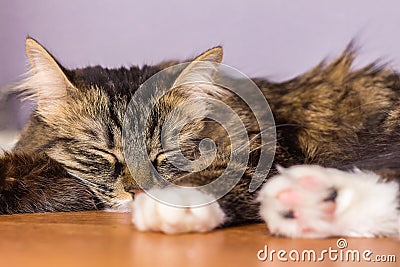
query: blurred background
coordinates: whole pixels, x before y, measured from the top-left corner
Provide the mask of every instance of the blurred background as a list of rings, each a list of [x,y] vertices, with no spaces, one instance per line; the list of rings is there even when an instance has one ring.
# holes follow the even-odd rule
[[[27,1],[23,0],[0,0],[0,147],[9,148],[26,120],[33,105],[32,103],[22,103],[13,96],[5,96],[5,88],[11,83],[19,80],[27,68],[24,47],[24,38],[29,35],[41,42],[66,68],[73,68],[97,64],[110,67],[149,64],[168,59],[187,59],[215,45],[223,45],[225,52],[224,62],[251,76],[261,76],[278,81],[293,77],[305,71],[325,58],[333,58],[347,45],[352,38],[356,38],[361,48],[357,61],[357,65],[365,64],[378,58],[389,60],[394,68],[400,69],[400,39],[399,35],[400,19],[400,2],[395,0],[376,1],[372,0],[340,0],[332,1],[308,0],[248,0],[244,1],[216,0],[189,1],[179,0],[160,1],[150,0],[143,1],[121,0],[70,0],[66,1],[48,0]]]

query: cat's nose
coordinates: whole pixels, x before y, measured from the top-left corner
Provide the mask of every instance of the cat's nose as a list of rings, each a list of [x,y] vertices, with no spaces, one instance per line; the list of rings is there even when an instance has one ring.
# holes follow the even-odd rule
[[[127,192],[132,194],[133,197],[133,193],[132,192],[139,189],[140,188],[139,186],[134,179],[131,174],[128,168],[126,167],[124,171],[124,176],[122,177],[122,181],[124,186],[124,190]]]
[[[143,192],[143,190],[137,188],[137,186],[132,185],[130,186],[126,188],[125,187],[125,191],[131,194],[132,196],[132,198],[134,198],[136,194]]]

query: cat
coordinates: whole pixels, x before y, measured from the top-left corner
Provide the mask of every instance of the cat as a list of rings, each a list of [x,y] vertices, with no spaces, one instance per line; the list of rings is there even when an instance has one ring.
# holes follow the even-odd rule
[[[98,210],[132,211],[132,222],[139,231],[159,231],[170,234],[210,231],[217,228],[265,221],[271,234],[290,237],[365,236],[396,236],[399,229],[399,170],[400,88],[400,76],[385,65],[374,63],[357,70],[351,69],[355,56],[355,50],[352,44],[335,60],[328,64],[324,62],[304,74],[285,82],[277,83],[259,78],[252,79],[267,100],[274,116],[277,141],[268,153],[276,155],[264,184],[254,191],[248,190],[258,161],[261,157],[261,134],[266,126],[258,125],[249,107],[239,97],[228,90],[212,86],[215,69],[222,63],[223,47],[211,48],[193,59],[178,72],[165,74],[165,85],[200,76],[207,86],[189,86],[184,83],[158,100],[142,132],[149,162],[145,162],[138,158],[125,158],[123,139],[124,116],[130,101],[141,86],[153,76],[180,62],[168,61],[152,66],[109,69],[98,66],[71,70],[66,69],[37,41],[29,37],[26,40],[26,51],[31,68],[25,79],[13,88],[23,97],[35,100],[36,106],[15,147],[0,158],[0,214],[39,212]],[[233,109],[242,121],[248,136],[249,158],[245,166],[238,164],[236,169],[242,171],[239,182],[226,194],[216,201],[214,195],[194,188],[207,184],[221,176],[231,160],[232,144],[226,130],[214,121],[207,121],[200,116],[210,114],[205,99],[218,99]],[[179,129],[180,153],[189,160],[197,160],[201,155],[201,140],[213,139],[216,145],[216,156],[207,168],[194,172],[182,171],[169,161],[176,156],[176,151],[164,150],[161,141],[163,126],[170,117],[177,125],[190,113],[200,114],[199,118]],[[138,184],[138,177],[151,185],[151,167],[171,183],[184,187],[144,188]],[[187,204],[186,208],[175,207],[156,200],[154,196],[175,199]],[[182,113],[172,112],[186,101],[193,101]],[[214,64],[215,68],[196,68],[199,62]],[[143,148],[133,142],[128,144],[132,152]],[[199,200],[210,204],[197,207],[189,205]],[[137,193],[137,189],[145,189],[147,193]],[[128,167],[128,161],[133,161],[134,168]]]

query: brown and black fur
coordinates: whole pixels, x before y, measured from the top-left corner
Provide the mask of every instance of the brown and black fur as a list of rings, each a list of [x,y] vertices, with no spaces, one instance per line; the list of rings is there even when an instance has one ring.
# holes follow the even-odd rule
[[[3,156],[0,168],[0,185],[2,190],[0,197],[0,214],[35,212],[64,211],[78,211],[104,208],[103,204],[98,198],[85,184],[69,175],[64,167],[56,161],[47,156],[45,153],[28,154],[21,152],[16,152],[12,153],[7,153]],[[58,184],[63,186],[54,186]]]
[[[146,165],[140,162],[132,174],[127,168],[122,146],[122,128],[125,111],[131,98],[140,85],[154,74],[175,62],[165,63],[154,66],[108,69],[97,66],[67,71],[51,57],[63,74],[59,78],[62,84],[61,96],[50,100],[35,91],[39,81],[26,80],[20,88],[24,95],[36,99],[38,104],[13,151],[0,157],[0,214],[53,211],[69,211],[110,208],[116,207],[116,200],[126,197],[128,190],[138,188],[133,177],[146,174]],[[400,154],[398,150],[400,117],[400,81],[397,73],[382,65],[372,64],[358,70],[351,70],[355,50],[350,45],[337,60],[329,64],[322,63],[307,73],[287,82],[275,83],[262,79],[253,79],[268,100],[273,113],[276,125],[277,141],[274,165],[314,164],[345,169],[356,167],[374,170],[389,179],[398,179]],[[204,137],[212,137],[218,144],[218,157],[206,170],[195,173],[182,173],[166,161],[159,142],[159,130],[167,113],[191,95],[190,90],[184,88],[162,98],[148,124],[147,147],[151,163],[161,174],[177,184],[186,185],[205,185],[221,174],[229,161],[229,139],[222,127],[213,122],[198,121],[184,129],[192,132],[192,137],[183,140],[183,152],[188,159],[198,158],[196,145]],[[245,123],[253,151],[248,166],[237,166],[246,169],[243,177],[231,192],[218,201],[228,218],[226,225],[252,222],[260,220],[255,200],[256,192],[250,193],[248,189],[252,173],[258,159],[260,141],[257,137],[262,127],[256,123],[247,107],[233,94],[223,94],[220,98],[237,112]],[[214,52],[207,51],[194,60],[208,59],[206,53],[215,53],[217,58],[222,56],[222,48],[214,48]],[[268,176],[277,173],[273,167]]]

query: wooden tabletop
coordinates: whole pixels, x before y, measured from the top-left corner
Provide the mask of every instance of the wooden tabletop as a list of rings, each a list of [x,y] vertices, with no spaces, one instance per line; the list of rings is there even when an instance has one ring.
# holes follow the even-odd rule
[[[351,255],[345,251],[357,250],[362,254],[365,250],[370,250],[372,254],[366,252],[370,259],[374,260],[376,255],[395,255],[397,262],[392,263],[372,262],[367,264],[362,258],[359,262],[334,260],[334,253],[331,261],[326,252],[324,263],[305,260],[296,264],[306,266],[400,266],[400,243],[398,239],[382,238],[368,239],[346,238],[347,247],[341,250],[337,246],[337,238],[317,240],[291,239],[271,237],[263,224],[252,225],[219,230],[205,234],[189,234],[170,236],[159,233],[140,233],[130,223],[130,213],[110,213],[97,211],[95,212],[63,213],[35,214],[0,216],[0,267],[31,266],[47,267],[80,266],[113,267],[136,266],[140,267],[155,266],[288,266],[293,264],[293,260],[289,259],[288,253],[295,257],[293,250],[303,253],[312,250],[316,251],[318,257],[323,250],[337,250],[338,257],[341,251]],[[269,252],[283,250],[287,252],[286,257],[282,254],[282,261],[286,258],[290,262],[283,262],[277,258],[277,253],[273,254],[273,262],[268,258],[264,261],[258,260],[257,253],[261,259],[265,256],[265,245]]]

